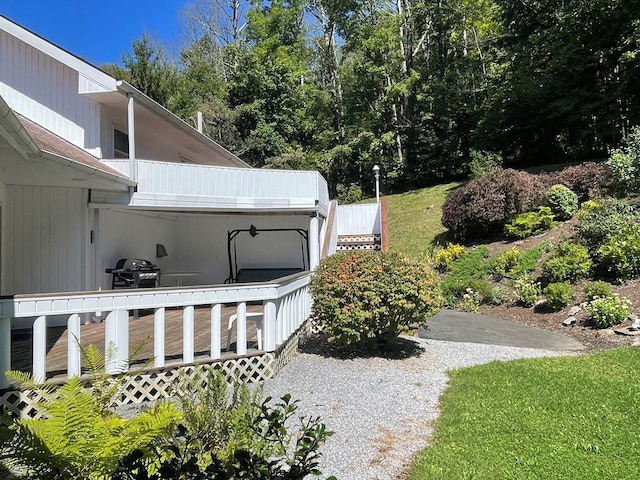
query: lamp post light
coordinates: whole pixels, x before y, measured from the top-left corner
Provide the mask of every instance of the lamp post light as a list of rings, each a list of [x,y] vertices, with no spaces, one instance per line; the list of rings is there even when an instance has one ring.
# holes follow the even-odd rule
[[[376,192],[376,201],[378,204],[380,200],[379,183],[379,176],[380,168],[378,165],[374,165],[373,170],[375,176]]]

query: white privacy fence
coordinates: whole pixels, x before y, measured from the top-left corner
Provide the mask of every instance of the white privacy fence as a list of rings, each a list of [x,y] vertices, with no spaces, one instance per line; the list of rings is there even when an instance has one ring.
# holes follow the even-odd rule
[[[221,334],[223,308],[232,306],[236,335],[236,355],[247,355],[247,318],[259,324],[260,343],[265,352],[272,352],[286,341],[304,322],[310,315],[311,299],[309,292],[310,273],[306,272],[285,277],[269,283],[173,288],[118,290],[56,294],[22,295],[0,299],[0,389],[8,386],[4,371],[11,369],[11,318],[33,318],[32,374],[40,383],[46,379],[47,367],[47,319],[54,316],[67,316],[67,373],[69,377],[81,374],[81,318],[98,314],[104,319],[105,359],[107,348],[113,350],[107,366],[107,373],[121,373],[129,368],[128,364],[130,337],[130,312],[145,309],[152,309],[154,313],[152,339],[154,347],[153,367],[163,367],[165,363],[165,316],[168,309],[180,309],[182,314],[182,364],[192,364],[195,360],[195,340],[199,326],[195,320],[195,308],[207,308],[211,336],[208,357],[197,361],[214,361],[221,358],[223,347],[228,345],[228,338]],[[246,312],[248,303],[262,305],[260,314]]]

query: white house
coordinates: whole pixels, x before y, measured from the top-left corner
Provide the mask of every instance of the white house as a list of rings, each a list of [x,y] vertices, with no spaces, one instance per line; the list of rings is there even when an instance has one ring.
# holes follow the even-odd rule
[[[68,325],[69,334],[81,338],[81,325],[90,319],[104,318],[105,338],[118,346],[118,356],[111,370],[122,368],[128,353],[129,315],[136,309],[153,309],[155,315],[153,336],[155,367],[165,368],[165,308],[180,308],[183,316],[183,364],[194,362],[195,307],[210,307],[211,332],[220,332],[224,307],[232,306],[237,315],[237,356],[246,356],[246,302],[258,302],[263,306],[259,318],[265,353],[278,350],[308,317],[310,301],[307,291],[310,273],[323,255],[336,251],[338,232],[325,180],[318,172],[262,170],[254,169],[124,81],[115,78],[0,15],[0,295],[0,388],[8,386],[3,372],[11,366],[11,329],[33,329],[33,374],[40,379],[46,378],[46,330],[55,325]],[[160,269],[160,288],[113,290],[111,269],[122,258],[148,259]],[[81,373],[77,342],[68,342],[68,375]],[[211,333],[210,360],[222,359],[220,335]],[[247,281],[266,279],[267,283],[241,283],[243,275]]]

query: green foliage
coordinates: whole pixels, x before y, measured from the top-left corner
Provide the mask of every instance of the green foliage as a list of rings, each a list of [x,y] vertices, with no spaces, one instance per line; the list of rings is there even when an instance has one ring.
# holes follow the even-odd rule
[[[542,266],[542,277],[546,283],[565,282],[574,283],[583,278],[587,277],[590,272],[592,266],[592,262],[587,249],[581,245],[564,241],[558,245],[549,257],[544,262]]]
[[[546,203],[550,208],[555,217],[561,220],[566,220],[571,218],[578,210],[578,197],[575,193],[565,186],[560,184],[552,185],[547,193]]]
[[[361,187],[355,184],[351,184],[350,186],[346,187],[340,183],[337,187],[338,200],[340,204],[348,204],[355,203],[363,199],[363,193]]]
[[[597,298],[610,298],[614,296],[611,285],[607,282],[602,280],[595,281],[586,283],[584,287],[584,291],[586,298],[588,302],[593,300]]]
[[[610,234],[602,245],[597,249],[597,256],[599,264],[621,281],[631,278],[637,277],[640,273],[640,225],[636,224],[632,224]]]
[[[612,183],[612,188],[614,192],[621,196],[628,196],[640,191],[640,127],[634,127],[627,139],[625,147],[612,150],[607,162],[609,168],[611,173]]]
[[[509,301],[510,297],[510,290],[505,286],[497,285],[492,288],[488,298],[487,299],[488,302],[493,305],[501,305]]]
[[[425,324],[427,318],[437,312],[443,304],[440,281],[434,271],[424,262],[411,260],[393,252],[354,251],[347,253],[335,254],[322,261],[311,280],[311,293],[314,299],[311,318],[316,328],[329,334],[329,341],[346,345],[373,340],[380,345],[389,342],[413,323]]]
[[[588,321],[593,327],[601,329],[610,327],[621,323],[626,320],[630,312],[631,304],[627,299],[622,299],[615,295],[610,297],[598,297],[582,305],[588,316]]]
[[[535,212],[527,212],[516,215],[511,221],[505,225],[505,232],[507,236],[511,238],[522,239],[548,231],[555,226],[554,216],[549,207],[542,206]]]
[[[446,247],[437,249],[433,256],[433,260],[435,264],[437,269],[442,272],[449,270],[452,262],[458,258],[463,254],[465,250],[463,246],[458,244],[451,243],[447,243]]]
[[[495,257],[491,260],[491,269],[493,273],[502,277],[507,277],[520,262],[521,258],[521,250],[517,247],[512,247],[512,248],[503,250]]]
[[[529,307],[533,307],[536,303],[541,293],[541,287],[539,282],[537,282],[529,276],[522,276],[514,281],[514,286],[516,299],[522,306]]]
[[[473,179],[480,178],[494,172],[501,170],[503,166],[503,159],[501,155],[497,153],[472,149],[470,152],[471,160],[469,165],[470,173],[470,178]]]
[[[536,269],[539,261],[543,254],[548,252],[551,244],[545,240],[536,246],[521,252],[520,258],[518,263],[512,270],[511,277],[519,277],[528,274]]]
[[[579,213],[579,221],[576,228],[579,237],[584,244],[588,246],[590,252],[595,253],[611,234],[618,232],[627,226],[640,220],[640,214],[634,210],[624,201],[611,198],[607,198],[596,202],[588,202],[583,205]]]
[[[575,296],[575,292],[569,283],[565,282],[560,282],[556,283],[551,283],[544,288],[543,292],[546,302],[547,307],[553,311],[558,311],[569,304],[569,303]]]
[[[416,458],[406,476],[406,480],[495,479],[631,479],[637,477],[638,467],[635,453],[637,446],[637,425],[629,420],[629,405],[635,405],[640,391],[636,374],[640,366],[640,350],[632,347],[603,350],[599,353],[490,363],[470,368],[456,369],[450,373],[450,382],[440,401],[441,412],[435,427],[434,440]]]
[[[490,269],[486,261],[489,252],[487,248],[483,246],[468,251],[457,259],[453,261],[448,272],[443,281],[442,286],[447,306],[455,306],[462,298],[468,288],[472,288],[473,281],[483,280]]]

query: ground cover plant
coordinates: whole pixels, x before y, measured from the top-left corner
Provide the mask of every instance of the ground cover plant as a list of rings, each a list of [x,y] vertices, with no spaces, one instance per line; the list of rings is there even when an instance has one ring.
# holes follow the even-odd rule
[[[501,362],[452,371],[449,386],[441,399],[441,412],[432,443],[417,458],[407,476],[408,480],[473,478],[492,480],[500,478],[529,479],[571,478],[634,479],[640,475],[637,459],[637,430],[635,422],[629,420],[629,413],[640,397],[640,384],[635,380],[640,366],[640,350],[635,348],[620,348],[576,357],[550,358]]]

